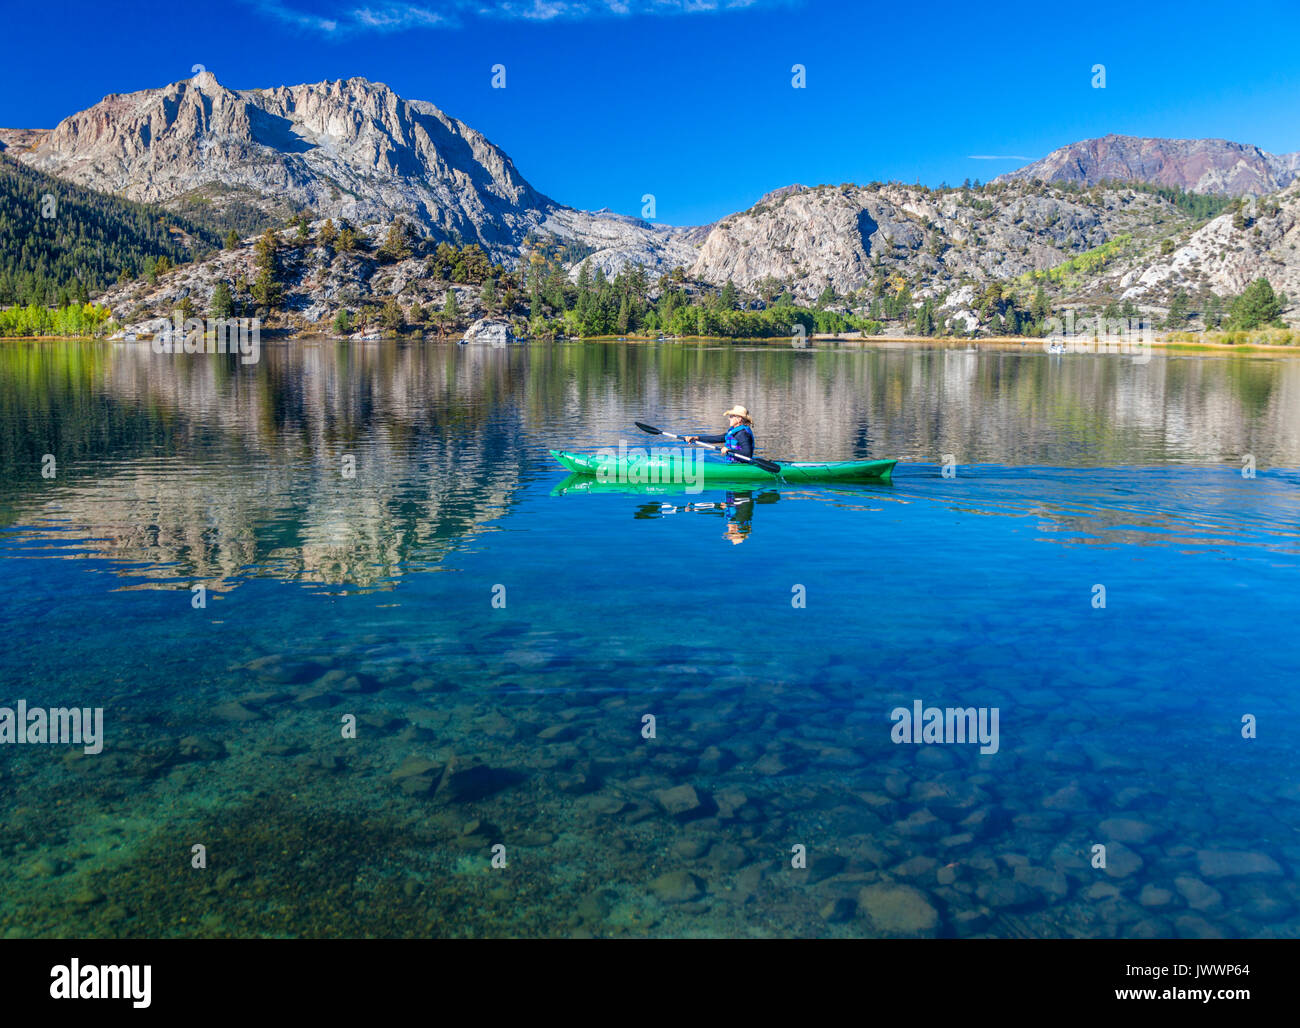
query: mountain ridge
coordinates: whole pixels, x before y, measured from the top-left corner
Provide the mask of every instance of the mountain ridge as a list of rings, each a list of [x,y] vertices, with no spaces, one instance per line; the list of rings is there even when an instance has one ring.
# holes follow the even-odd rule
[[[1178,139],[1110,134],[1061,146],[1039,160],[996,178],[994,182],[1040,179],[1045,182],[1073,182],[1092,187],[1104,181],[1139,181],[1162,186],[1174,186],[1190,192],[1259,196],[1285,189],[1300,175],[1300,152],[1281,155],[1271,154],[1254,145],[1216,138]]]

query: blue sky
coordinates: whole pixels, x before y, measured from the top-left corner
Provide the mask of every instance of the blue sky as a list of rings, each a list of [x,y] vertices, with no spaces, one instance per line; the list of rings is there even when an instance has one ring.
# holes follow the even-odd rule
[[[0,66],[0,126],[46,127],[112,93],[148,88],[187,77],[201,63],[228,87],[246,88],[361,76],[386,83],[404,96],[431,101],[502,146],[533,185],[564,204],[639,214],[643,193],[656,195],[658,221],[700,224],[752,204],[763,192],[783,185],[890,179],[931,184],[990,178],[1068,142],[1111,132],[1158,136],[1230,138],[1280,153],[1300,150],[1300,13],[1293,0],[1241,0],[1235,4],[1010,2],[768,0],[305,0],[108,4],[77,1],[6,5],[5,60]],[[495,64],[506,67],[506,89],[490,88]],[[806,89],[791,88],[794,64],[806,67]],[[1093,65],[1106,67],[1106,89],[1092,88]]]

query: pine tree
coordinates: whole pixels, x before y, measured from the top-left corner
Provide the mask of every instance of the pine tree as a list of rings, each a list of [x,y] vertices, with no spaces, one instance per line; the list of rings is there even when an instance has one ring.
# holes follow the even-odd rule
[[[497,303],[497,296],[495,280],[493,277],[488,277],[484,282],[480,294],[480,299],[485,309],[490,313],[495,311]]]
[[[331,246],[337,241],[338,233],[332,219],[327,219],[321,228],[318,233],[318,240],[321,246]]]
[[[1034,295],[1030,310],[1034,321],[1040,325],[1044,324],[1050,315],[1050,309],[1043,286],[1039,285]]]
[[[1168,311],[1165,323],[1166,328],[1174,329],[1182,327],[1186,323],[1189,304],[1186,292],[1179,288],[1175,293]]]
[[[269,271],[263,267],[252,287],[251,293],[255,303],[269,313],[282,301],[282,288]]]
[[[407,259],[411,256],[411,247],[406,232],[405,222],[399,218],[390,225],[384,242],[378,250],[378,254],[388,260],[395,262]]]
[[[1221,326],[1223,318],[1222,302],[1216,293],[1210,292],[1204,304],[1204,323],[1207,330],[1216,329]]]
[[[275,231],[268,227],[255,245],[255,265],[258,269],[274,278],[277,272],[277,256],[279,245],[279,240]]]
[[[396,331],[402,329],[404,322],[404,313],[395,298],[390,297],[384,304],[381,314],[381,320],[385,327]]]
[[[225,237],[225,249],[230,250],[236,249],[240,243],[240,239],[238,233],[232,227]]]
[[[1227,328],[1248,330],[1267,325],[1280,323],[1281,303],[1267,278],[1261,277],[1253,282],[1236,298],[1231,302],[1228,311]]]
[[[333,326],[335,333],[341,335],[349,335],[352,331],[352,321],[350,313],[345,309],[340,309],[337,313],[334,319]]]
[[[211,317],[218,319],[227,319],[233,316],[234,310],[233,301],[229,285],[222,280],[215,286],[210,306]]]

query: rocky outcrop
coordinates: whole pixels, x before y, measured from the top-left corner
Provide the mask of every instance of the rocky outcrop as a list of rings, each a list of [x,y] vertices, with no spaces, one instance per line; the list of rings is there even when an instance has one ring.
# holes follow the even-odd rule
[[[519,341],[512,332],[509,322],[499,319],[483,318],[475,321],[467,328],[460,343],[470,345],[480,345],[503,346]]]
[[[1192,294],[1207,290],[1224,297],[1238,294],[1257,277],[1267,277],[1275,290],[1300,297],[1300,186],[1298,182],[1276,198],[1276,211],[1272,203],[1247,204],[1247,218],[1240,222],[1228,212],[1197,229],[1169,254],[1151,254],[1133,262],[1130,266],[1117,269],[1111,276],[1114,290],[1126,299],[1167,301],[1176,289]]]
[[[1065,145],[1038,161],[1000,177],[995,182],[1038,179],[1045,182],[1073,182],[1090,186],[1103,181],[1140,181],[1158,185],[1175,186],[1192,192],[1259,196],[1282,189],[1294,181],[1300,171],[1300,153],[1276,156],[1254,146],[1218,139],[1169,139],[1111,135]]]
[[[12,129],[0,128],[0,151],[14,155],[33,149],[41,143],[48,135],[50,130],[42,129]]]
[[[963,279],[1003,280],[1050,267],[1123,234],[1150,228],[1157,220],[1187,220],[1170,204],[1153,195],[1126,190],[1108,190],[1096,201],[1083,194],[1025,184],[991,195],[965,190],[934,191],[921,187],[886,184],[777,191],[748,211],[722,219],[707,236],[689,273],[698,279],[719,285],[728,281],[752,290],[767,277],[787,284],[797,299],[814,300],[829,284],[839,295],[862,288],[876,276],[897,273],[909,280],[922,279],[919,295],[956,288]]]

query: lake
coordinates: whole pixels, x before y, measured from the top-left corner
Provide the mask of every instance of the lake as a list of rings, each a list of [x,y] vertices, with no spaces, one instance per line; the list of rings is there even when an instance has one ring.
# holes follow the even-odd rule
[[[0,746],[0,934],[26,936],[700,936],[1295,937],[1300,935],[1300,693],[1300,360],[1291,357],[1050,355],[1033,346],[540,342],[508,348],[310,340],[264,346],[260,361],[152,353],[147,344],[7,343],[0,348],[0,612],[4,630],[2,707],[102,709],[101,747],[27,740]],[[732,403],[753,411],[761,456],[809,459],[899,458],[892,483],[715,490],[601,488],[568,475],[547,452],[655,445],[633,423],[719,433]]]

